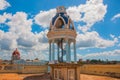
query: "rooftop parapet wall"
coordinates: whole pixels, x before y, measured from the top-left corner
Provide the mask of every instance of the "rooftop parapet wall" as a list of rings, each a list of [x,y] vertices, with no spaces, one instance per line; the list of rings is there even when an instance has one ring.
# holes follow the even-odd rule
[[[77,34],[76,35],[76,31],[75,30],[63,29],[57,29],[53,31],[49,31],[47,35],[47,37],[50,39],[48,40],[52,39],[59,38],[64,38],[75,39]]]
[[[119,77],[120,79],[120,65],[83,65],[81,68],[81,73],[89,74],[100,75],[108,76],[115,77]]]
[[[48,66],[46,65],[37,66],[33,65],[32,66],[30,65],[0,65],[0,73],[44,73],[48,72]]]

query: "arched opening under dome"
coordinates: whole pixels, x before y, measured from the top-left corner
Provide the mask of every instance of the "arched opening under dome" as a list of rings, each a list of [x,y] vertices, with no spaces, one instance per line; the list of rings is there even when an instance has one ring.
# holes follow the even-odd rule
[[[66,26],[64,26],[65,24],[62,18],[58,18],[56,21],[55,26],[56,29],[62,29]]]

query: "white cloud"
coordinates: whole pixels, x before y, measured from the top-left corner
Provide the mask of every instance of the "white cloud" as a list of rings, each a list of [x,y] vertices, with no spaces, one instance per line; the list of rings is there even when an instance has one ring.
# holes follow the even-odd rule
[[[9,22],[6,24],[9,25],[10,28],[9,31],[10,32],[14,34],[16,34],[17,37],[16,40],[18,44],[19,45],[27,47],[31,47],[36,44],[36,39],[33,33],[31,32],[32,28],[31,29],[32,23],[32,19],[27,19],[28,15],[26,13],[22,12],[17,12],[17,13],[13,15]]]
[[[0,55],[0,58],[6,60],[10,60],[11,58],[12,52],[14,51],[8,50],[10,51],[2,50],[0,53],[1,57]],[[10,53],[11,53],[11,54],[10,55]]]
[[[115,38],[115,35],[111,34],[110,35],[111,38]]]
[[[38,58],[40,60],[48,60],[49,59],[48,56],[49,56],[45,51],[43,54],[43,51],[38,51],[34,52],[32,51],[28,52],[30,51],[26,52],[21,51],[21,59],[28,59],[32,60],[36,58]]]
[[[46,50],[48,50],[48,43],[47,34],[48,30],[44,30],[46,31],[41,31],[41,32],[36,34],[36,35],[38,42],[36,45],[37,46],[32,47],[35,49],[33,50],[39,51],[40,50],[44,52]]]
[[[91,31],[93,32],[87,32],[82,34],[78,33],[77,36],[77,40],[76,38],[77,43],[77,47],[82,48],[93,48],[91,47],[96,48],[104,48],[114,46],[116,42],[117,44],[118,40],[117,38],[114,38],[114,40],[108,40],[104,39],[101,37],[100,36],[96,31]]]
[[[82,12],[78,10],[80,9],[76,6],[72,6],[74,7],[68,7],[67,12],[67,13],[71,18],[73,21],[78,22],[81,20],[81,16],[83,16],[79,13]]]
[[[90,29],[93,24],[95,24],[95,23],[100,21],[103,20],[105,15],[107,11],[107,5],[105,5],[103,4],[103,0],[98,0],[100,1],[96,0],[87,0],[86,3],[87,4],[81,4],[78,6],[72,6],[67,8],[69,9],[66,9],[66,10],[68,14],[71,18],[73,21],[78,22],[82,21],[83,22],[87,24],[83,26],[81,26],[83,27],[78,29],[85,31],[84,32]],[[50,21],[51,21],[53,16],[55,15],[56,11],[55,9],[51,9],[47,11],[42,11],[38,14],[36,15],[34,19],[35,19],[35,22],[45,28],[49,26]],[[84,28],[86,29],[83,29]]]
[[[118,18],[120,18],[120,14],[117,14],[113,16],[111,20],[113,21]]]
[[[20,45],[26,47],[32,47],[36,45],[38,41],[37,37],[35,36],[37,35],[35,35],[31,32],[27,33],[23,33],[20,35],[19,36],[18,40],[17,38],[18,45]]]
[[[23,33],[27,33],[31,31],[32,30],[31,25],[32,27],[32,19],[27,19],[28,15],[24,12],[18,12],[12,16],[11,20],[7,23],[10,27],[10,32],[12,32],[19,35]]]
[[[46,45],[47,41],[47,37],[46,35],[48,31],[49,30],[42,31],[39,33],[35,33],[35,35],[32,31],[31,33],[32,27],[31,29],[32,23],[33,25],[32,19],[27,19],[28,15],[26,13],[22,12],[17,12],[16,15],[15,13],[11,19],[12,20],[8,22],[9,27],[10,25],[10,29],[9,31],[17,35],[19,37],[15,40],[17,40],[18,46],[19,48],[19,46],[23,46],[23,50],[24,49],[25,49],[24,47],[27,47],[28,49],[32,49],[31,48],[37,51],[40,50],[45,50],[48,46]]]
[[[81,54],[77,53],[77,58],[78,60],[83,58],[83,56]]]
[[[31,28],[33,23],[32,20],[33,19],[28,19],[28,15],[24,12],[18,12],[12,16],[10,13],[10,19],[8,16],[8,14],[4,13],[6,14],[0,15],[5,19],[1,20],[1,23],[4,23],[8,25],[9,27],[9,32],[5,32],[1,30],[0,31],[0,51],[5,54],[3,56],[2,54],[0,58],[5,59],[10,59],[11,57],[11,53],[12,55],[13,49],[14,51],[16,47],[17,48],[21,51],[21,58],[28,59],[28,58],[33,59],[37,57],[39,58],[40,59],[44,59],[44,58],[48,59],[46,55],[48,55],[47,53],[48,47],[47,38],[46,33],[47,35],[48,30],[42,31],[39,33],[35,33],[35,35],[32,31],[31,33],[32,28]],[[9,18],[9,21],[6,22],[6,20]],[[44,55],[43,53],[44,51]],[[37,53],[37,56],[36,55]]]
[[[78,25],[77,29],[78,27],[78,30],[81,30],[82,32],[86,32],[88,29],[87,25],[83,25],[83,26]]]
[[[6,11],[3,15],[0,15],[0,23],[6,23],[6,20],[10,20],[12,18],[12,14],[8,13],[7,15]]]
[[[102,56],[104,60],[105,58],[108,59],[116,57],[114,56],[119,57],[120,55],[120,50],[115,49],[117,50],[107,51],[106,51],[98,53],[93,53],[82,56],[84,58],[91,59],[89,58],[96,59],[100,59],[97,57],[101,57],[102,59]]]
[[[120,39],[120,36],[117,37]]]
[[[10,4],[5,0],[0,0],[0,10],[3,10],[7,8],[8,7],[10,7]]]
[[[32,19],[28,19],[28,15],[26,13],[22,12],[17,12],[17,13],[12,16],[11,14],[9,20],[11,21],[6,22],[10,27],[9,32],[6,32],[0,31],[1,34],[0,37],[1,42],[0,45],[1,45],[3,50],[12,50],[16,48],[17,46],[21,51],[25,51],[29,53],[29,52],[32,53],[40,53],[38,54],[43,55],[43,51],[45,53],[44,57],[46,55],[48,48],[47,38],[46,33],[47,35],[48,30],[42,31],[39,33],[35,33],[35,34],[31,32],[32,28],[31,29],[32,23],[33,25]],[[98,48],[103,48],[107,47],[114,46],[114,45],[117,41],[117,38],[114,38],[114,40],[106,40],[100,37],[98,33],[94,31],[92,32],[88,32],[81,34],[78,33],[77,40],[77,47],[82,48],[80,47],[85,48],[93,47]],[[2,44],[2,42],[8,43],[7,48],[5,44]],[[7,36],[6,38],[2,36]],[[5,20],[2,21],[5,22]],[[27,54],[25,55],[30,55],[28,54]],[[35,56],[36,55],[32,56],[35,57]],[[40,56],[39,57],[40,59]]]
[[[17,39],[16,35],[10,32],[5,33],[1,31],[0,32],[1,36],[0,34],[0,46],[1,50],[8,50],[15,49],[17,46],[16,37]]]
[[[46,33],[47,35],[48,30],[42,31],[39,33],[35,33],[31,32],[32,28],[31,29],[33,22],[33,20],[32,19],[28,19],[28,15],[24,12],[17,12],[17,13],[13,15],[11,14],[3,13],[5,14],[1,15],[3,19],[2,18],[1,23],[7,24],[9,27],[9,28],[8,32],[3,32],[5,31],[0,30],[0,48],[1,52],[6,53],[4,54],[7,54],[0,57],[6,59],[5,57],[8,55],[12,54],[13,50],[16,48],[17,48],[22,52],[23,52],[21,56],[22,56],[22,58],[28,59],[28,57],[31,59],[38,57],[38,58],[43,59],[47,54],[48,56],[47,52],[48,48],[47,38]],[[37,56],[33,53],[35,53],[41,56]],[[31,53],[34,56],[30,56]],[[8,19],[10,20],[6,22],[7,19]],[[44,51],[44,55],[43,53]],[[24,54],[24,58],[23,56]],[[7,56],[9,57],[11,56]],[[11,58],[7,58],[9,59]],[[48,59],[47,57],[46,59]]]
[[[48,31],[49,30],[44,30],[46,31],[42,31],[38,34],[37,34],[39,41],[39,42],[43,43],[47,43],[48,41],[47,35]]]
[[[37,14],[34,19],[36,24],[37,24],[45,28],[49,26],[50,24],[50,20],[51,22],[52,18],[56,13],[56,9],[51,9],[48,11],[39,11],[41,12]]]
[[[29,59],[27,58],[33,59],[37,57],[42,59],[46,58],[46,54],[48,60],[48,56],[47,52],[48,48],[47,38],[46,33],[47,35],[48,30],[42,31],[39,33],[35,33],[35,34],[31,32],[32,28],[31,27],[33,23],[33,21],[32,19],[28,19],[28,15],[24,12],[18,12],[14,15],[5,13],[2,15],[0,15],[0,23],[4,23],[10,26],[9,32],[4,32],[0,30],[0,42],[1,52],[4,50],[8,51],[8,50],[12,51],[17,47],[21,50],[22,58]],[[82,4],[78,6],[74,6],[68,7],[67,12],[69,16],[70,14],[71,19],[75,22],[82,22],[86,23],[85,25],[81,26],[81,23],[78,27],[78,29],[86,33],[79,34],[81,33],[78,33],[77,38],[77,47],[82,48],[104,48],[114,46],[118,41],[118,39],[111,35],[111,37],[114,37],[112,40],[107,40],[102,38],[98,33],[94,31],[90,32],[85,32],[88,31],[91,27],[91,26],[97,22],[102,21],[107,11],[107,5],[105,5],[103,4],[103,0],[87,0],[86,3],[87,4]],[[48,27],[50,22],[52,19],[52,18],[56,13],[56,9],[51,9],[47,11],[40,11],[34,18],[36,24],[41,25],[41,27],[47,28]],[[83,57],[82,56],[78,54],[77,56],[79,57]],[[9,20],[7,23],[6,20],[9,19]],[[108,53],[102,52],[106,54]],[[87,55],[85,56],[89,56],[91,55]],[[94,53],[97,55],[99,54]],[[3,55],[2,57],[4,57]]]
[[[82,21],[86,23],[86,25],[82,26],[82,28],[83,32],[84,32],[90,29],[95,23],[100,21],[103,20],[105,15],[107,11],[107,5],[105,5],[103,4],[103,0],[98,0],[100,1],[96,0],[89,0],[85,3],[87,4],[85,4],[78,6],[78,9],[76,9],[80,11],[78,12],[82,14],[84,13],[83,17],[79,20]],[[84,28],[86,29],[83,29]]]

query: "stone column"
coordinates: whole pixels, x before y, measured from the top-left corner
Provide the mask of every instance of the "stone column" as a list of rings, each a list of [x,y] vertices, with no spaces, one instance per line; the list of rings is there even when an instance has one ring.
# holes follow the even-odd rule
[[[68,51],[69,57],[69,62],[71,62],[71,50],[70,43],[68,43],[69,49],[69,53]]]
[[[67,39],[66,42],[66,62],[69,62],[69,44]]]
[[[54,54],[55,50],[54,45],[54,41],[52,41],[52,54],[51,52],[52,56],[52,61],[56,60],[55,59],[55,52]]]
[[[75,63],[77,59],[76,56],[76,42],[74,40],[74,59]]]
[[[58,57],[58,61],[60,61],[60,60],[59,57],[60,59],[59,49],[59,45],[57,43],[57,49]]]
[[[49,42],[49,61],[51,61],[51,42]]]
[[[61,39],[61,52],[62,50],[61,58],[61,62],[63,62],[63,53],[64,55],[63,46],[63,41]]]

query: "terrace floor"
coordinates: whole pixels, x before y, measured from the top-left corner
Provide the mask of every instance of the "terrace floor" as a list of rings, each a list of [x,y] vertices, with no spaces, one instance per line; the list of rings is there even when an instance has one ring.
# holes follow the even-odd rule
[[[40,73],[42,74],[20,74],[11,73],[7,74],[0,74],[0,80],[50,80],[50,74],[46,73],[47,74]],[[116,78],[113,78],[105,76],[89,75],[85,74],[80,74],[80,80],[120,80],[120,79]]]

